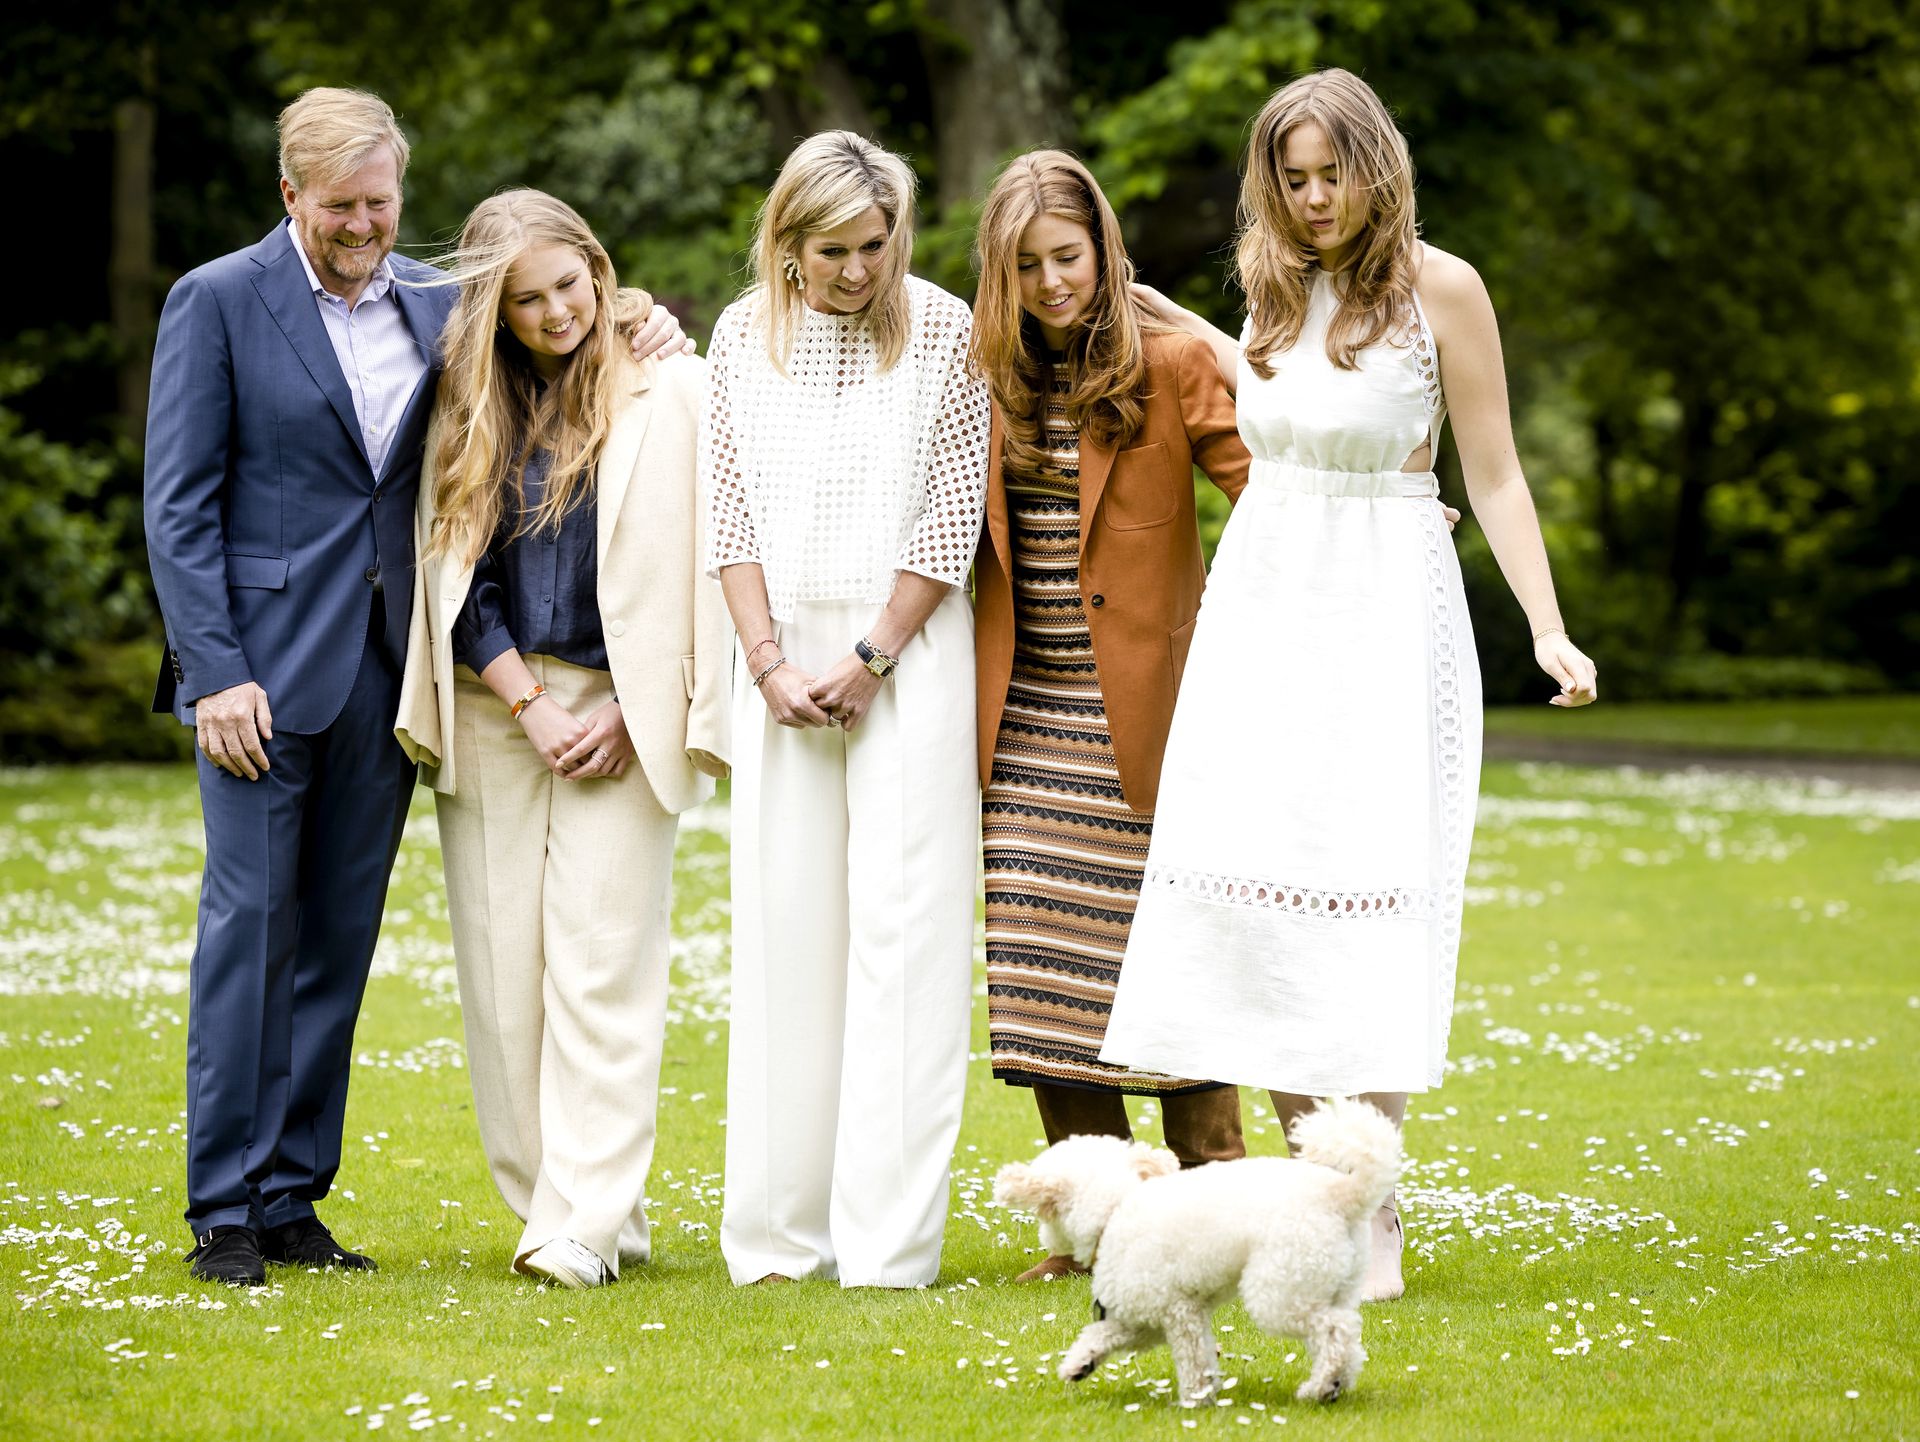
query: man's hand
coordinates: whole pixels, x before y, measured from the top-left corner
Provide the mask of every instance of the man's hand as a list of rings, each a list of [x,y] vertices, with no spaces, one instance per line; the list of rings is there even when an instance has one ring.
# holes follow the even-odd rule
[[[197,746],[212,764],[234,775],[253,781],[270,768],[263,742],[272,739],[271,714],[266,693],[258,684],[249,681],[199,698],[195,705]]]
[[[693,340],[686,336],[676,316],[662,305],[655,303],[648,317],[636,330],[631,341],[631,353],[634,361],[642,361],[654,355],[665,356],[695,352],[697,348]]]

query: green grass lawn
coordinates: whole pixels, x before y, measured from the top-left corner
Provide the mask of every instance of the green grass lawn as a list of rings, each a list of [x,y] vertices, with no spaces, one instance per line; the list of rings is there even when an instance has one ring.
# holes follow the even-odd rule
[[[1353,1393],[1327,1408],[1292,1401],[1306,1368],[1297,1344],[1257,1334],[1234,1307],[1219,1316],[1229,1387],[1220,1406],[1179,1408],[1164,1349],[1117,1361],[1075,1389],[1049,1369],[1090,1312],[1083,1281],[1014,1288],[1007,1279],[1037,1255],[1032,1225],[991,1205],[991,1174],[1038,1149],[1031,1101],[974,1066],[940,1282],[925,1291],[843,1293],[831,1284],[732,1289],[717,1248],[724,1115],[726,815],[711,810],[682,828],[677,915],[680,940],[653,1196],[657,1260],[598,1294],[546,1291],[507,1271],[517,1228],[487,1179],[471,1111],[433,824],[424,805],[410,827],[360,1033],[345,1166],[324,1214],[344,1241],[382,1260],[373,1277],[276,1271],[253,1293],[195,1286],[181,1262],[183,1022],[200,837],[196,800],[185,768],[0,773],[0,1265],[14,1300],[1,1331],[0,1438],[344,1438],[411,1430],[493,1437],[1079,1439],[1275,1434],[1335,1438],[1892,1437],[1920,1432],[1914,1337],[1920,1330],[1920,964],[1920,798],[1783,782],[1498,766],[1486,776],[1447,1086],[1410,1107],[1409,1296],[1366,1311],[1370,1361]],[[1249,1093],[1250,1145],[1272,1153],[1280,1140]]]
[[[1731,703],[1605,702],[1569,711],[1544,705],[1490,708],[1485,718],[1488,734],[1740,751],[1822,753],[1920,759],[1920,695],[1804,699]]]

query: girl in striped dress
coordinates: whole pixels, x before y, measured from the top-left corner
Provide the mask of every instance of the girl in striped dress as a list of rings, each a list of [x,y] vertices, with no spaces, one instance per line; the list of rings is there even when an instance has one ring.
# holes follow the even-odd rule
[[[1073,1134],[1129,1135],[1125,1092],[1159,1097],[1167,1143],[1187,1166],[1243,1154],[1237,1090],[1207,1080],[1103,1063],[1098,1058],[1148,848],[1157,778],[1184,654],[1205,577],[1191,476],[1196,462],[1231,499],[1245,484],[1249,457],[1236,432],[1233,402],[1204,344],[1151,321],[1126,292],[1133,274],[1114,214],[1090,173],[1070,155],[1040,150],[1013,161],[992,188],[981,220],[974,353],[994,396],[986,532],[976,564],[977,684],[986,884],[986,931],[992,1064],[999,1079],[1032,1088],[1048,1142]],[[1070,1257],[1052,1256],[1022,1276],[1027,1281],[1078,1269]]]

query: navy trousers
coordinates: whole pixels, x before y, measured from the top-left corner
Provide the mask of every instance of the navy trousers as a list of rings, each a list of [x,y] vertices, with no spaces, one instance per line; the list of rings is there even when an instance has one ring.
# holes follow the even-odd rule
[[[309,736],[278,732],[265,746],[272,768],[252,782],[197,760],[207,846],[191,981],[187,1061],[187,1220],[197,1234],[217,1225],[277,1226],[309,1216],[338,1171],[353,1037],[415,773],[393,734],[400,676],[381,639],[381,599],[376,595],[358,672],[341,714],[323,731]]]

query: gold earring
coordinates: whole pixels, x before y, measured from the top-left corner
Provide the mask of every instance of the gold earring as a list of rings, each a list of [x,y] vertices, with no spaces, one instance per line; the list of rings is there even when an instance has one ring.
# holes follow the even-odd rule
[[[790,255],[783,260],[782,270],[789,281],[797,288],[804,287],[804,276],[800,265],[797,259]]]

